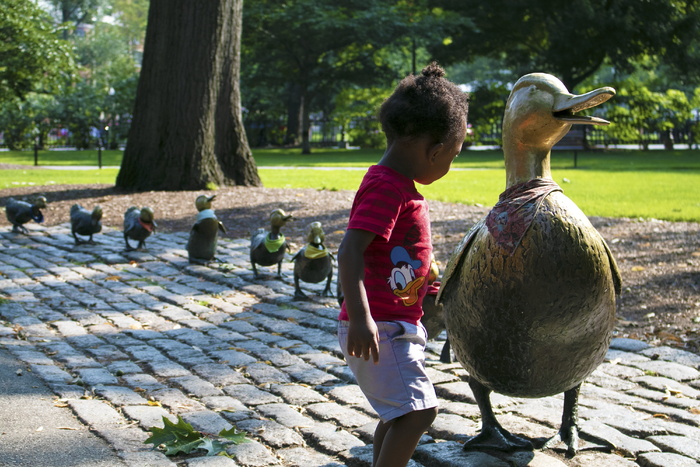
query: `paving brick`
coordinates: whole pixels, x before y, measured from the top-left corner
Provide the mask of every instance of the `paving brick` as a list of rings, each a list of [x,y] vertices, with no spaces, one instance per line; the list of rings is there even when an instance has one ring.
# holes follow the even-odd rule
[[[228,386],[223,389],[225,393],[239,400],[245,404],[255,406],[265,404],[281,402],[280,398],[268,392],[262,390],[252,385],[246,384],[237,384]]]
[[[174,423],[177,423],[177,417],[173,415],[165,409],[159,406],[147,406],[140,405],[136,406],[126,406],[122,407],[122,411],[129,419],[137,421],[144,430],[149,430],[153,427],[163,428],[164,424],[162,420],[164,416]]]
[[[270,386],[270,391],[275,394],[283,398],[285,402],[297,406],[305,406],[309,404],[323,402],[327,402],[327,399],[316,391],[306,386],[295,383],[289,384],[274,384]]]
[[[267,447],[253,440],[236,445],[229,446],[226,451],[235,457],[237,465],[238,464],[245,467],[263,467],[276,465],[280,465],[281,461],[275,456],[271,452]]]
[[[180,377],[170,378],[170,381],[183,389],[187,393],[199,398],[210,396],[224,395],[223,394],[222,390],[217,388],[211,383],[196,376],[190,375]]]
[[[190,412],[182,414],[182,418],[188,423],[192,425],[195,430],[213,435],[217,434],[223,430],[228,430],[233,427],[231,424],[214,411],[206,410],[202,410],[200,411]]]
[[[96,400],[70,400],[68,403],[78,417],[85,423],[94,427],[109,427],[114,428],[125,425],[125,421],[121,415],[104,401]]]
[[[302,446],[305,444],[303,439],[296,431],[274,421],[268,420],[249,419],[235,423],[238,429],[246,432],[251,436],[258,437],[264,441],[266,445],[275,448]]]

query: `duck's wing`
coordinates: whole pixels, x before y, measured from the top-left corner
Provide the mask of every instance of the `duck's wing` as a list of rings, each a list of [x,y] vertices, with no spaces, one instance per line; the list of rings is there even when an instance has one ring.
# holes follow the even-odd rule
[[[620,272],[615,260],[609,247],[605,241],[601,236],[602,241],[607,255],[610,263],[610,266],[616,295],[620,295],[621,293],[622,280]]]
[[[251,242],[250,249],[252,250],[256,250],[259,246],[263,244],[266,237],[267,233],[264,229],[261,228],[256,231],[251,238]]]
[[[484,218],[475,224],[474,224],[454,250],[446,267],[441,282],[441,286],[436,298],[436,303],[440,302],[442,294],[450,280],[461,263],[465,252],[471,247],[472,242],[478,231],[485,227],[486,218]]]

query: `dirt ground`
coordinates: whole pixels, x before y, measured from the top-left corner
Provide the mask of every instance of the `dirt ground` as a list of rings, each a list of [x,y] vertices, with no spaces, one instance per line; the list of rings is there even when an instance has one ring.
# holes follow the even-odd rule
[[[616,218],[591,218],[593,223],[607,241],[618,263],[623,278],[623,291],[619,301],[616,336],[640,339],[656,345],[667,345],[685,349],[700,354],[700,224]],[[311,189],[281,189],[232,187],[217,190],[213,208],[228,230],[226,238],[246,238],[259,227],[268,227],[268,216],[273,209],[280,208],[294,215],[295,220],[282,231],[293,244],[293,251],[303,245],[305,228],[310,222],[321,221],[325,229],[327,246],[335,252],[343,235],[354,191],[322,191]],[[130,206],[150,206],[155,212],[158,230],[162,232],[189,231],[196,213],[194,202],[196,196],[206,192],[151,192],[125,193],[107,185],[56,186],[11,188],[0,191],[0,205],[4,206],[11,196],[19,199],[38,194],[46,196],[49,205],[44,211],[46,227],[69,222],[69,208],[76,202],[90,209],[97,204],[102,206],[104,212],[103,225],[121,230],[125,210]],[[435,253],[439,263],[445,265],[452,251],[472,224],[485,215],[490,208],[447,203],[430,202]],[[0,216],[0,228],[9,229],[9,224],[4,216]]]

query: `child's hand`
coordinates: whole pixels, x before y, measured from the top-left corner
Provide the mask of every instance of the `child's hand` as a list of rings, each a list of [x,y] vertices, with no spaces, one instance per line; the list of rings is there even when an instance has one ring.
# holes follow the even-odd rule
[[[379,361],[379,343],[378,330],[374,321],[371,319],[357,323],[350,322],[348,330],[348,337],[347,350],[349,355],[364,359],[367,362],[371,357],[376,365]]]

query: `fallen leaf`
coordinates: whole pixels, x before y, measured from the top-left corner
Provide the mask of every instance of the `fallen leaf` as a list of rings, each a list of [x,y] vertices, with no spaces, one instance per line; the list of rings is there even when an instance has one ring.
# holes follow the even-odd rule
[[[111,275],[112,276],[108,276],[103,280],[108,281],[119,281],[120,279],[120,277],[119,276]]]
[[[663,414],[654,414],[653,416],[654,418],[658,418],[669,419],[669,417],[667,415]]]
[[[646,269],[642,266],[633,266],[631,269],[631,271],[636,272],[640,272],[645,270]]]
[[[57,429],[62,430],[71,430],[75,431],[80,429],[79,428],[69,427],[57,427]]]

